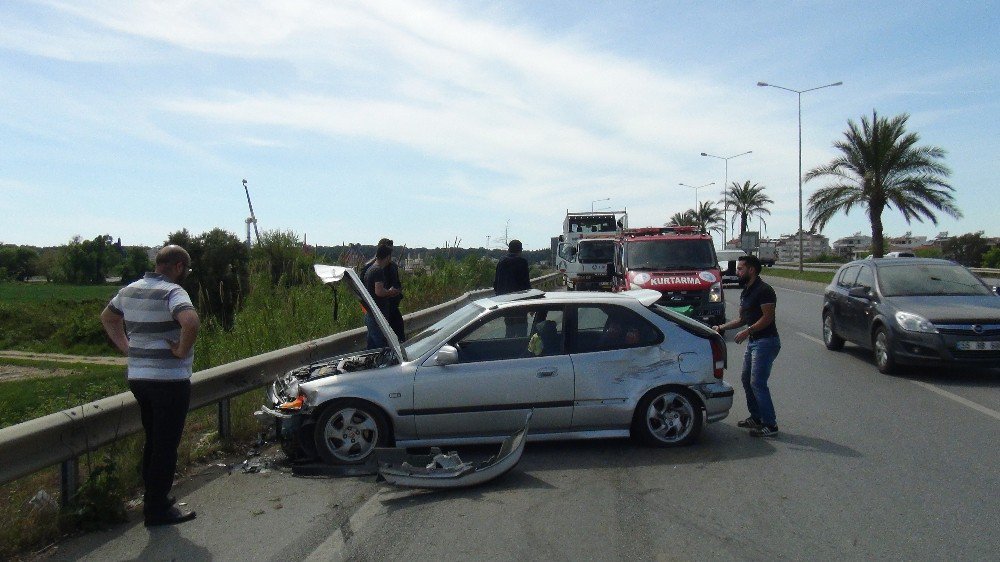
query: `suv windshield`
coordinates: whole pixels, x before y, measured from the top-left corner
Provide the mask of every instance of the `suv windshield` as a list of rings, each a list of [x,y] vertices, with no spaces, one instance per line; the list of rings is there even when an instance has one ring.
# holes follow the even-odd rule
[[[644,241],[630,241],[626,247],[626,262],[630,269],[662,269],[666,270],[681,269],[706,269],[718,267],[711,240],[704,239],[692,240],[675,240],[660,239]]]
[[[970,272],[962,266],[950,264],[921,264],[917,265],[883,266],[878,268],[880,289],[883,295],[888,296],[951,295],[991,295],[991,291]]]
[[[483,308],[474,303],[470,303],[409,338],[402,346],[408,359],[416,360],[440,342],[440,338],[434,336],[451,334],[474,319],[482,312]]]
[[[612,261],[614,256],[614,242],[611,240],[595,240],[591,241],[581,241],[579,244],[578,260],[582,263],[607,263]]]

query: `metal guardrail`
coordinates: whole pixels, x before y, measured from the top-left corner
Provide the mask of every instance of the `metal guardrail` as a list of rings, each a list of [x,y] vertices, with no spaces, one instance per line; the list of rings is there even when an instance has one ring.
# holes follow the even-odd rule
[[[0,483],[8,482],[62,462],[63,502],[76,490],[78,457],[142,429],[138,406],[131,392],[125,392],[73,408],[0,429]],[[218,402],[220,435],[224,436],[229,424],[228,399],[269,384],[277,374],[314,361],[359,349],[365,340],[365,328],[357,328],[348,331],[196,372],[192,375],[191,410]],[[423,329],[468,303],[493,293],[486,289],[469,292],[448,302],[404,316],[405,325],[410,332]],[[532,280],[532,285],[541,288],[560,279],[562,274],[552,273]]]

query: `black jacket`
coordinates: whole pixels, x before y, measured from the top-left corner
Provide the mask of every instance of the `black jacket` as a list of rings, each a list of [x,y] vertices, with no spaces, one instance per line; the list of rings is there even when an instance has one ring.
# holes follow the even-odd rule
[[[493,286],[496,295],[500,295],[508,293],[530,289],[531,288],[527,261],[519,255],[509,254],[498,262],[495,275]]]

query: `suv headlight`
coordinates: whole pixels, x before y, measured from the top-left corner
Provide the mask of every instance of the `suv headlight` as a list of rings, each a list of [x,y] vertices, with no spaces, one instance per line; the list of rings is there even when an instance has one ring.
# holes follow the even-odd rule
[[[929,333],[938,333],[937,328],[930,321],[919,315],[912,313],[900,311],[895,313],[895,317],[896,321],[901,328],[907,331]]]
[[[717,282],[711,286],[709,294],[709,302],[716,303],[722,301],[723,291],[721,282]]]

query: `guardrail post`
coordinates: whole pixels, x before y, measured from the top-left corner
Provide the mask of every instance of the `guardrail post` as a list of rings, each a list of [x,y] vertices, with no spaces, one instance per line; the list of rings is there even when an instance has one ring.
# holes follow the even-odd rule
[[[218,402],[218,432],[220,439],[229,439],[231,435],[230,399],[226,398]]]
[[[69,505],[77,493],[79,486],[79,461],[77,456],[62,462],[60,466],[60,476],[61,504],[64,508]]]

